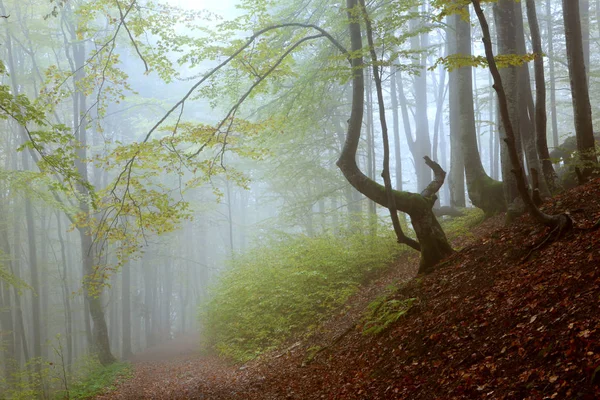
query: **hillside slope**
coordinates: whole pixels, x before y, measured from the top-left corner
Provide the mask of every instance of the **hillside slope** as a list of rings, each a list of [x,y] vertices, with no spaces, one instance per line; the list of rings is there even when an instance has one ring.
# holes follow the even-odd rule
[[[364,335],[352,312],[334,316],[324,333],[294,345],[290,349],[249,364],[232,376],[222,388],[210,387],[211,398],[278,399],[391,399],[546,399],[599,399],[600,392],[600,230],[576,229],[558,240],[545,240],[550,232],[524,217],[513,226],[496,230],[476,240],[449,260],[441,270],[429,276],[412,280],[392,296],[398,300],[416,298],[409,313],[379,335]],[[600,180],[553,199],[545,208],[550,213],[570,211],[579,228],[591,228],[600,217]],[[501,216],[488,224],[499,223]]]
[[[502,228],[503,215],[492,218],[473,230],[473,234],[454,245],[464,248],[453,256],[436,273],[412,279],[417,269],[417,259],[398,260],[397,266],[365,287],[308,338],[302,338],[243,366],[229,364],[217,358],[179,352],[170,360],[156,359],[154,352],[135,365],[134,378],[101,399],[366,399],[600,399],[600,229],[591,229],[600,218],[600,179],[555,198],[544,208],[551,213],[570,211],[578,227],[558,240],[547,240],[549,231],[524,217],[508,228]],[[378,334],[364,334],[368,305],[383,296],[391,304],[412,304],[407,313]]]

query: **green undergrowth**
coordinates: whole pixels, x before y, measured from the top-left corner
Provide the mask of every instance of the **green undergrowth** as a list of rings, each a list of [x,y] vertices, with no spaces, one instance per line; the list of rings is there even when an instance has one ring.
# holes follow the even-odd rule
[[[115,363],[108,366],[102,366],[95,356],[84,356],[72,365],[70,369],[61,363],[38,359],[33,359],[20,369],[15,369],[9,377],[0,377],[0,400],[24,400],[41,398],[48,399],[90,399],[100,394],[109,392],[115,389],[118,382],[128,379],[132,376],[131,364],[125,363]]]
[[[132,369],[129,363],[119,362],[107,366],[103,366],[98,363],[94,363],[88,366],[84,374],[72,383],[67,396],[67,392],[63,391],[58,398],[81,399],[89,399],[101,394],[115,390],[117,384],[132,377]]]
[[[229,270],[221,278],[212,291],[213,295],[200,309],[200,319],[206,346],[217,350],[219,354],[242,362],[254,358],[259,354],[280,344],[293,335],[311,330],[335,308],[343,304],[358,287],[377,271],[384,269],[402,251],[406,251],[405,247],[396,245],[390,227],[377,228],[378,236],[370,237],[366,231],[326,234],[316,237],[300,235],[274,238],[267,243],[234,260]]]
[[[465,208],[467,209],[461,209],[463,216],[444,219],[440,219],[440,223],[448,238],[450,240],[460,237],[469,237],[474,235],[469,230],[481,223],[485,220],[485,216],[482,210],[478,208]]]
[[[387,295],[384,295],[369,304],[366,312],[362,320],[362,330],[363,334],[378,334],[384,331],[392,324],[397,321],[407,313],[417,299],[415,298],[399,299],[391,298]]]

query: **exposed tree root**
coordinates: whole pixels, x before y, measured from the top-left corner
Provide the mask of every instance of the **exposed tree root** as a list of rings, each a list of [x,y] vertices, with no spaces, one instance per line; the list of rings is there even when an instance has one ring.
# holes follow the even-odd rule
[[[528,253],[521,261],[524,262],[528,260],[535,251],[537,251],[549,243],[560,239],[566,234],[574,229],[574,222],[571,216],[568,212],[555,216],[559,218],[558,223],[550,232],[544,239],[542,242],[532,248]]]

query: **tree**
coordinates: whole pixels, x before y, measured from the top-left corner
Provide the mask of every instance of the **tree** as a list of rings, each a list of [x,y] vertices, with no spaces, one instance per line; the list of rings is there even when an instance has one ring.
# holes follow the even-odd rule
[[[551,192],[556,192],[556,174],[553,167],[548,148],[547,139],[546,85],[543,54],[540,30],[538,21],[536,8],[534,0],[526,0],[527,15],[531,33],[532,45],[532,49],[536,57],[534,61],[536,91],[535,110],[535,114],[536,140],[537,150],[542,166],[543,175]]]
[[[364,104],[364,71],[365,66],[362,55],[363,47],[360,20],[360,10],[357,0],[347,0],[349,27],[351,47],[349,52],[345,52],[349,57],[352,68],[352,105],[344,147],[337,164],[349,183],[359,191],[370,199],[385,207],[392,207],[388,200],[385,187],[368,178],[359,168],[356,162],[356,154],[361,133]],[[394,191],[392,192],[397,209],[409,215],[417,237],[419,244],[410,246],[421,251],[421,260],[419,272],[424,273],[431,272],[437,263],[453,252],[441,227],[432,210],[436,199],[435,195],[443,183],[446,173],[436,164],[428,161],[428,165],[435,171],[435,178],[421,194]]]
[[[578,175],[580,183],[588,180],[597,167],[597,162],[593,132],[592,118],[583,46],[582,29],[580,17],[579,1],[562,0],[566,42],[570,81],[577,141],[577,148],[582,164]]]
[[[516,34],[517,30],[514,0],[499,0],[494,6],[494,13],[499,55],[517,55],[517,39]],[[519,158],[519,163],[523,165],[522,156],[523,152],[520,131],[518,93],[518,75],[516,66],[510,66],[500,70],[505,89],[508,110],[511,122],[514,129],[516,153]],[[509,222],[522,212],[522,208],[517,200],[519,196],[516,179],[512,172],[512,166],[507,146],[501,146],[501,154],[502,176],[504,187],[504,194],[508,210],[507,218]],[[506,124],[502,123],[499,128],[502,140],[507,139]]]
[[[451,100],[450,107],[451,129],[458,131],[460,141],[456,145],[460,146],[460,153],[464,162],[464,168],[469,196],[473,205],[483,210],[488,217],[506,209],[506,203],[504,199],[502,183],[493,180],[486,173],[482,164],[477,144],[477,134],[475,124],[475,116],[473,103],[472,68],[467,61],[467,66],[459,66],[450,72],[451,76],[450,95]],[[463,57],[470,60],[472,54],[471,49],[471,29],[468,9],[464,9],[462,13],[449,16],[451,33],[449,37],[451,50],[456,53],[458,57]]]
[[[573,223],[568,214],[550,215],[543,213],[535,204],[528,189],[522,161],[519,156],[518,152],[517,141],[509,109],[509,102],[506,94],[504,90],[504,84],[493,54],[491,38],[488,23],[481,7],[480,0],[470,0],[474,7],[483,32],[483,41],[485,49],[485,54],[494,83],[494,88],[498,95],[500,115],[506,134],[505,142],[510,161],[515,178],[519,194],[527,210],[534,219],[557,232],[558,237],[571,228]]]

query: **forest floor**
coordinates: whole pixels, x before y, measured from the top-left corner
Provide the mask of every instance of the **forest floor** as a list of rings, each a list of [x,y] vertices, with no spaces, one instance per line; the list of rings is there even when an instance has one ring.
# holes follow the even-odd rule
[[[417,257],[400,260],[386,274],[366,285],[313,334],[288,343],[280,349],[241,366],[228,363],[216,357],[195,354],[195,339],[185,338],[178,346],[153,349],[135,359],[134,376],[102,399],[365,399],[600,399],[600,229],[588,230],[600,219],[600,179],[555,198],[543,206],[547,213],[570,212],[577,227],[557,240],[546,240],[550,232],[525,216],[509,227],[503,227],[503,215],[489,219],[453,244],[459,250],[435,273],[413,279],[417,266]],[[415,299],[408,313],[377,335],[362,333],[366,305],[383,295],[396,300]],[[391,284],[400,289],[390,291]]]

